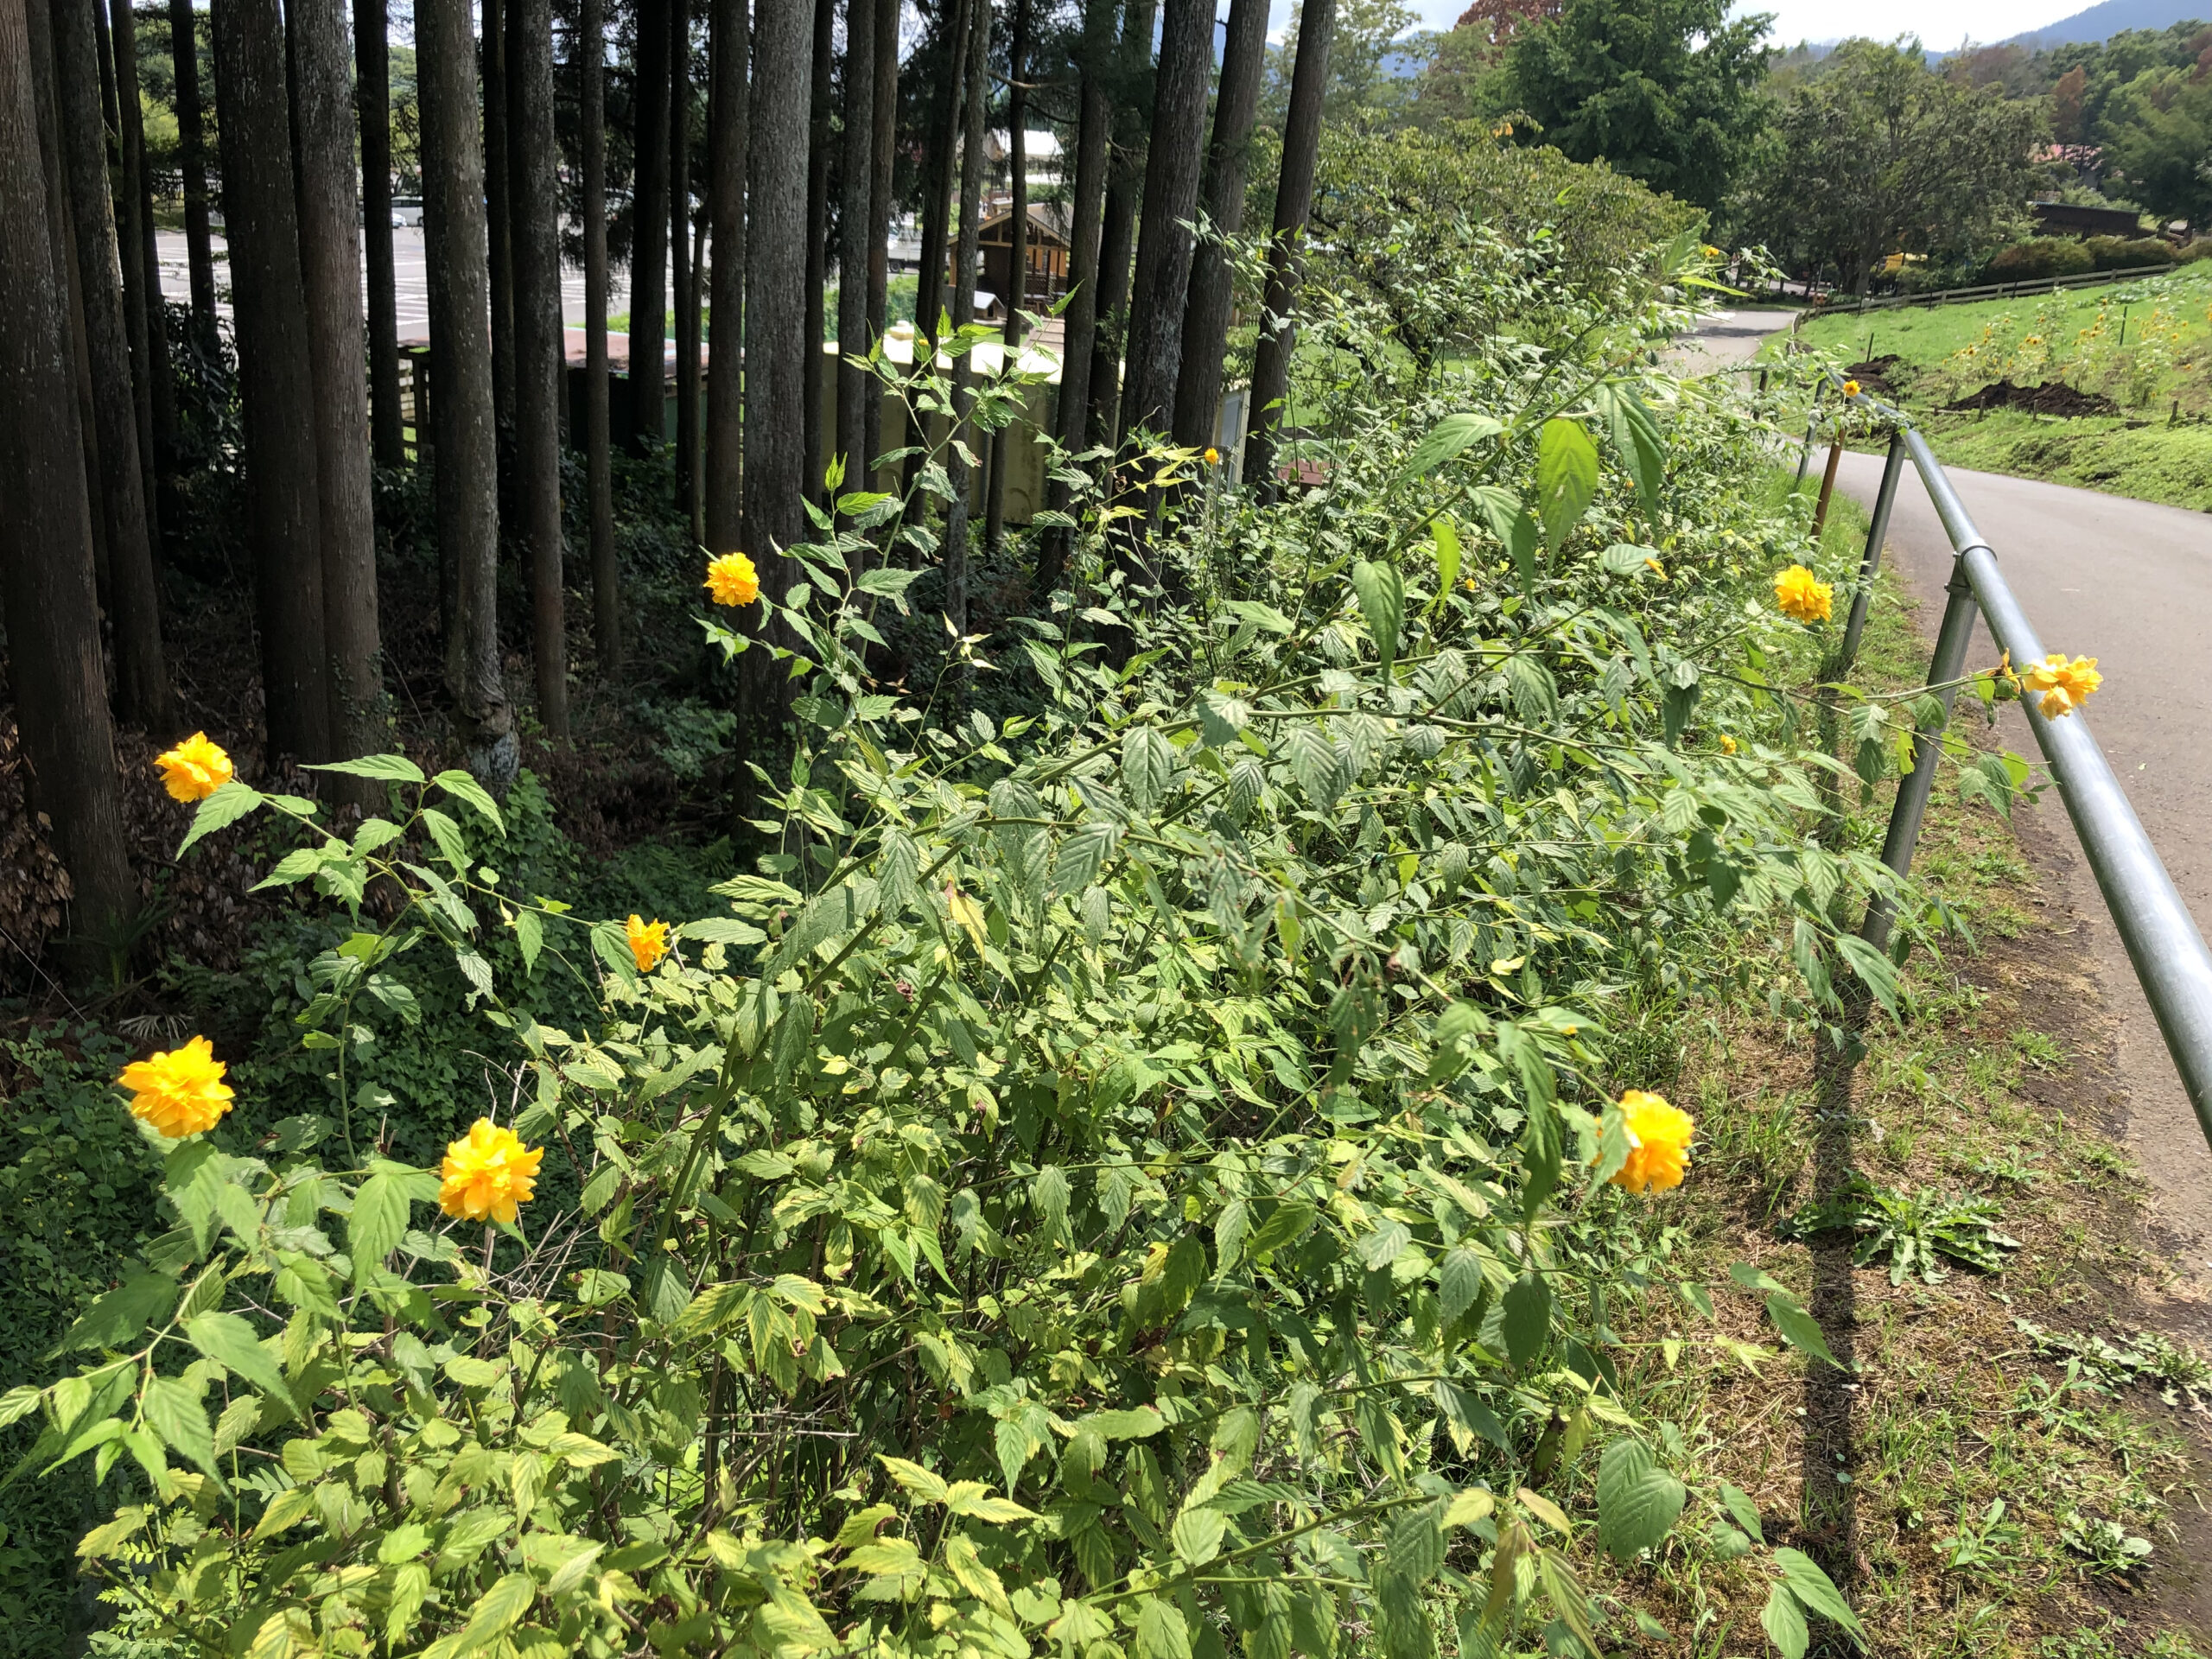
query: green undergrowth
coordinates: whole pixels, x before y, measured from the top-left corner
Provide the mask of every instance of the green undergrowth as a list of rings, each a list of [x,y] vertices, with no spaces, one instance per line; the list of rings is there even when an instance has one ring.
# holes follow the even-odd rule
[[[2101,1120],[2103,1033],[2086,972],[2050,924],[2024,836],[2050,832],[2056,805],[2021,812],[2014,828],[1945,785],[1934,800],[1913,868],[1923,895],[1946,906],[1954,925],[1906,959],[1897,1019],[1874,1011],[1847,1094],[1815,1061],[1824,1039],[1773,1011],[1768,992],[1788,968],[1752,943],[1707,939],[1721,995],[1685,1001],[1651,1020],[1654,1048],[1675,1071],[1675,1096],[1700,1119],[1700,1173],[1660,1211],[1686,1266],[1717,1278],[1744,1259],[1802,1295],[1854,1372],[1763,1351],[1755,1323],[1734,1327],[1747,1347],[1735,1356],[1680,1342],[1694,1326],[1678,1314],[1643,1325],[1629,1394],[1686,1455],[1692,1484],[1726,1481],[1745,1492],[1768,1541],[1788,1540],[1847,1568],[1845,1580],[1877,1652],[1920,1659],[2198,1654],[2191,1577],[2202,1536],[2196,1442],[2184,1427],[2209,1373],[2202,1353],[2149,1326],[2167,1269],[2147,1238],[2140,1179]],[[1664,1608],[1653,1650],[1718,1656],[1762,1652],[1758,1584],[1738,1567],[1742,1531],[1718,1515],[1625,1587]],[[1859,683],[1902,687],[1925,675],[1923,624],[1885,577],[1874,606]],[[1878,846],[1891,785],[1852,817],[1854,843]],[[1831,543],[1864,535],[1864,517],[1847,511]],[[1967,729],[1984,721],[1962,696]]]

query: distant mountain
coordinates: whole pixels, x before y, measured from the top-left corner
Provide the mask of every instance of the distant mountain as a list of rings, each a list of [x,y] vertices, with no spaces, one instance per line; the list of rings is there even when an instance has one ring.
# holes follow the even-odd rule
[[[2206,0],[2101,0],[2101,3],[2045,27],[2016,35],[2010,41],[2032,49],[2099,41],[2128,29],[2163,29],[2175,23],[2204,18],[2212,14],[2212,4]]]

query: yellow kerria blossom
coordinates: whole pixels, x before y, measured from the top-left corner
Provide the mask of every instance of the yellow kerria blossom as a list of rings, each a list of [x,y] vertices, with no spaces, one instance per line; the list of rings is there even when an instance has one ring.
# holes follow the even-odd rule
[[[628,917],[626,927],[626,941],[640,973],[649,972],[669,953],[668,924],[657,920],[648,924],[634,912]]]
[[[1211,445],[1203,451],[1203,459],[1209,467],[1219,464],[1220,457],[1218,450]]]
[[[1810,570],[1801,564],[1792,564],[1774,579],[1777,606],[1784,614],[1802,623],[1829,620],[1832,613],[1833,587],[1817,580]]]
[[[439,1202],[445,1213],[456,1218],[508,1224],[515,1221],[518,1205],[534,1197],[534,1180],[543,1157],[543,1148],[527,1148],[514,1132],[480,1117],[465,1137],[449,1143],[442,1165]]]
[[[748,556],[738,551],[720,555],[708,564],[705,586],[715,604],[741,607],[756,601],[760,590],[757,569]]]
[[[175,1051],[156,1052],[149,1059],[134,1063],[124,1069],[118,1082],[132,1093],[131,1111],[166,1137],[178,1139],[210,1130],[230,1109],[233,1091],[223,1081],[227,1066],[214,1058],[209,1039],[197,1036]]]
[[[156,758],[167,792],[176,801],[190,804],[202,800],[234,778],[234,767],[230,757],[201,730]]]
[[[1848,379],[1844,383],[1843,392],[1847,397],[1854,397],[1860,394],[1860,384],[1855,379]]]
[[[1631,1143],[1625,1165],[1609,1179],[1633,1193],[1667,1190],[1680,1185],[1689,1161],[1689,1145],[1694,1132],[1694,1120],[1661,1096],[1631,1089],[1624,1092],[1619,1103]]]
[[[2095,671],[2096,658],[2076,657],[2069,661],[2063,652],[2052,652],[2041,661],[2028,667],[2022,677],[2028,690],[2043,694],[2038,708],[2046,718],[2066,718],[2101,686],[2102,676]]]
[[[1732,735],[1723,733],[1719,734],[1718,741],[1722,751],[1725,754],[1732,755],[1738,752],[1738,744]]]

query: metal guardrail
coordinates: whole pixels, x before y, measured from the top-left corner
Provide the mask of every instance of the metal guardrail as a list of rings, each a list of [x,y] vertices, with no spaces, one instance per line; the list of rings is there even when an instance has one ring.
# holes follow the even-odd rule
[[[2045,718],[2031,693],[2022,704],[2207,1141],[2212,1144],[2212,953],[2079,709],[2061,718]],[[1908,458],[1918,474],[1954,549],[1955,562],[1927,680],[1948,715],[1979,613],[2017,669],[2043,658],[2045,649],[2003,576],[1996,555],[1975,525],[1945,470],[1904,412],[1860,392],[1847,400],[1889,424],[1892,435],[1840,661],[1847,667],[1855,653],[1904,463]],[[1916,733],[1914,769],[1900,785],[1885,836],[1882,861],[1901,878],[1907,874],[1932,788],[1942,744],[1940,733]],[[1885,948],[1895,917],[1888,900],[1878,898],[1869,907],[1860,935],[1877,948]],[[1840,392],[1842,378],[1828,370],[1827,385]],[[1815,436],[1808,425],[1806,461]]]

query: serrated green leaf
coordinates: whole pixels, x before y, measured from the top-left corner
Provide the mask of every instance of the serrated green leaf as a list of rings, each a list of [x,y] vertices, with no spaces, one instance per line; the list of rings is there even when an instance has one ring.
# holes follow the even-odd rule
[[[499,834],[505,836],[505,826],[499,808],[480,783],[467,772],[457,769],[440,772],[430,780],[432,786],[469,806],[489,822]]]
[[[265,797],[235,779],[224,784],[200,803],[189,828],[177,849],[179,859],[199,840],[248,816],[264,803]]]
[[[1601,1459],[1597,1480],[1600,1540],[1603,1548],[1617,1560],[1626,1563],[1644,1550],[1656,1548],[1671,1529],[1684,1506],[1688,1493],[1681,1482],[1660,1466],[1649,1446],[1632,1436],[1620,1436],[1608,1445]]]
[[[1596,448],[1580,423],[1555,416],[1545,423],[1540,435],[1537,468],[1538,500],[1537,515],[1548,549],[1554,552],[1586,513],[1595,494],[1599,469]]]

